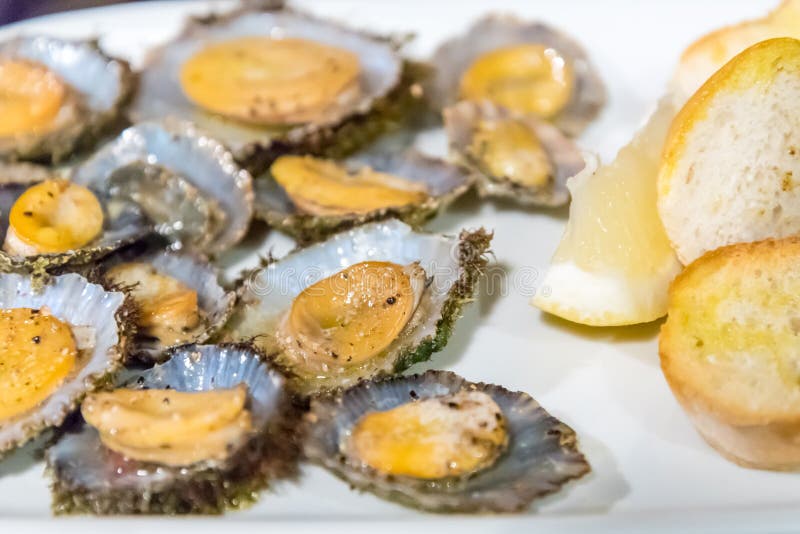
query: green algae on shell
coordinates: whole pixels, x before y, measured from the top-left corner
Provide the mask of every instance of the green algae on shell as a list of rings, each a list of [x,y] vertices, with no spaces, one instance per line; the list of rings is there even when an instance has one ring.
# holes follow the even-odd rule
[[[363,379],[400,372],[415,363],[427,360],[446,345],[464,304],[472,300],[478,279],[487,263],[487,254],[492,235],[484,230],[464,231],[457,237],[414,232],[410,226],[396,220],[368,224],[337,234],[325,241],[302,249],[252,272],[244,281],[239,293],[240,303],[222,334],[227,340],[253,340],[288,378],[290,387],[301,395],[310,395],[350,386]],[[295,299],[305,288],[350,266],[365,261],[388,261],[402,266],[419,262],[428,279],[418,305],[405,326],[388,348],[366,361],[350,365],[345,353],[335,361],[304,363],[292,357],[284,350],[276,334],[281,320],[291,307]]]

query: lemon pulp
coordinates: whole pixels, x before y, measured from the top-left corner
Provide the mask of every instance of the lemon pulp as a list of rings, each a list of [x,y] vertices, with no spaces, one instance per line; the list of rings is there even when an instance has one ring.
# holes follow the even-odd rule
[[[674,112],[672,105],[665,98],[646,125],[629,144],[622,148],[613,162],[594,171],[588,168],[567,183],[573,198],[567,227],[542,284],[533,300],[533,304],[543,310],[571,321],[596,326],[633,324],[655,320],[666,313],[668,286],[681,267],[671,247],[657,212],[657,176],[662,147]]]
[[[672,117],[672,107],[667,105],[658,110],[645,128],[627,145],[621,149],[613,162],[602,167],[574,187],[569,223],[554,257],[555,261],[571,260],[584,270],[595,272],[623,272],[633,275],[647,275],[660,271],[665,257],[673,257],[673,252],[655,208],[657,199],[657,177],[663,143]]]

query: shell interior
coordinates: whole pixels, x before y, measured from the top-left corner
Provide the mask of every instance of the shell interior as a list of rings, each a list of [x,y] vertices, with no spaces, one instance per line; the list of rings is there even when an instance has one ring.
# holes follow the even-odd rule
[[[237,153],[250,144],[261,144],[279,138],[297,142],[320,127],[337,124],[348,116],[369,111],[374,101],[387,95],[399,82],[403,63],[391,43],[332,23],[290,10],[255,10],[239,11],[231,15],[191,21],[181,36],[152,53],[142,76],[139,94],[132,106],[132,114],[136,120],[149,120],[171,115],[183,119],[192,121],[222,140]],[[346,49],[358,55],[362,70],[361,82],[363,97],[349,108],[340,110],[317,124],[308,123],[289,128],[268,128],[248,125],[206,112],[187,99],[180,86],[177,74],[185,61],[208,44],[242,36],[258,36],[307,39]]]
[[[125,340],[122,331],[125,319],[122,315],[125,298],[123,293],[106,291],[102,286],[89,282],[78,274],[67,274],[55,277],[39,291],[30,277],[18,274],[0,274],[0,309],[17,308],[40,309],[45,306],[49,308],[53,316],[74,326],[91,326],[95,332],[95,344],[90,354],[81,355],[75,369],[58,390],[32,411],[0,425],[0,454],[31,439],[44,429],[61,424],[65,418],[85,394],[103,383],[120,367],[123,356]]]
[[[101,514],[120,513],[218,513],[229,507],[241,506],[254,499],[256,491],[265,485],[269,477],[287,474],[292,471],[294,445],[291,437],[283,434],[285,420],[293,413],[287,403],[282,376],[268,367],[257,352],[245,345],[184,345],[173,350],[168,361],[145,371],[129,374],[122,387],[171,389],[188,392],[234,387],[242,382],[248,386],[248,404],[256,431],[252,439],[222,465],[206,462],[178,468],[147,463],[125,458],[102,445],[96,430],[83,423],[76,432],[66,434],[46,453],[48,468],[54,479],[54,507],[57,513],[92,512]]]
[[[565,483],[589,472],[590,467],[578,449],[574,431],[548,413],[528,394],[511,392],[500,386],[470,383],[451,372],[429,371],[423,374],[362,383],[336,396],[312,401],[305,453],[310,460],[327,468],[354,486],[410,506],[436,512],[511,512],[523,510],[536,498],[556,491]],[[509,446],[493,465],[463,478],[450,477],[437,480],[425,480],[404,476],[391,476],[378,472],[358,460],[341,454],[339,445],[361,417],[369,412],[388,410],[408,402],[451,394],[463,390],[477,390],[489,394],[502,410],[508,424]]]
[[[578,135],[596,116],[605,104],[606,96],[605,87],[581,45],[565,34],[545,24],[537,22],[525,22],[511,16],[490,15],[479,20],[463,35],[445,42],[437,49],[432,60],[437,69],[437,74],[430,90],[432,100],[437,107],[441,108],[456,101],[458,96],[458,88],[462,74],[482,54],[507,46],[525,43],[542,44],[555,49],[573,62],[576,80],[572,98],[551,122],[569,136]]]
[[[225,216],[214,224],[212,236],[197,236],[198,242],[208,243],[206,252],[212,253],[224,250],[239,241],[247,230],[252,213],[252,180],[249,174],[237,166],[231,154],[219,143],[203,134],[187,123],[165,121],[164,123],[148,122],[138,124],[127,129],[118,137],[103,147],[84,163],[74,169],[72,178],[75,182],[88,187],[94,191],[107,196],[110,188],[109,182],[115,172],[124,167],[135,164],[158,165],[179,175],[189,182],[204,196],[219,206]],[[181,198],[176,194],[176,211],[180,208]],[[163,202],[163,198],[153,198],[152,202]],[[141,202],[147,202],[147,196]]]
[[[416,233],[407,225],[396,219],[380,223],[372,223],[335,235],[327,241],[302,249],[251,274],[241,289],[241,302],[225,330],[225,335],[234,340],[252,340],[290,375],[290,385],[304,395],[351,385],[361,379],[392,372],[428,358],[430,354],[443,348],[463,301],[471,297],[477,275],[487,260],[483,257],[491,237],[481,231],[470,234],[465,232],[460,238]],[[279,321],[291,307],[295,299],[305,288],[350,266],[367,260],[372,261],[387,261],[402,265],[419,262],[429,278],[428,285],[413,316],[395,341],[383,353],[357,366],[330,366],[328,374],[317,376],[304,374],[290,362],[281,361],[281,351],[275,334]]]
[[[451,152],[455,160],[472,170],[478,177],[478,188],[481,196],[504,197],[510,198],[522,204],[546,206],[558,206],[567,203],[570,197],[566,184],[567,180],[582,170],[585,165],[584,157],[575,143],[557,128],[533,116],[518,117],[508,110],[486,101],[480,103],[464,101],[447,108],[443,111],[445,128]],[[510,120],[520,120],[536,135],[545,151],[554,171],[553,175],[546,185],[533,187],[515,183],[505,177],[492,175],[471,152],[470,148],[473,144],[473,137],[480,123]]]

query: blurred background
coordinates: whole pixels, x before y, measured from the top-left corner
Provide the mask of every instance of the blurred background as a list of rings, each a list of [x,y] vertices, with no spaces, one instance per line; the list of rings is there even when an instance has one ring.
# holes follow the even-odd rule
[[[0,0],[0,25],[6,24],[24,19],[57,12],[113,4],[125,3],[130,0]]]

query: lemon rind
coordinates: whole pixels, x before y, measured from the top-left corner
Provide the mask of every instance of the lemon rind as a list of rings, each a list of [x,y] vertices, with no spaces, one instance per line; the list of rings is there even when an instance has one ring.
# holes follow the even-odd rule
[[[651,322],[666,315],[668,288],[671,282],[681,269],[680,263],[671,257],[653,276],[627,276],[622,273],[595,273],[584,270],[571,261],[554,262],[546,272],[541,284],[531,301],[532,305],[548,313],[576,323],[592,326],[620,326]]]

